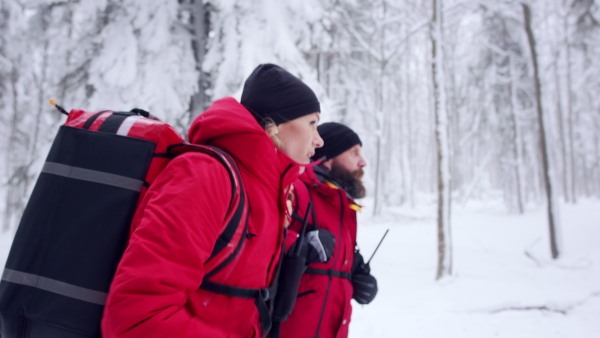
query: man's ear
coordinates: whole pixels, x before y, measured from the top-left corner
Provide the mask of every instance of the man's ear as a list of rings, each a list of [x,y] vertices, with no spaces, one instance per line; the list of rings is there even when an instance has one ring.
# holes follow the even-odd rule
[[[333,159],[330,159],[321,163],[322,166],[329,171],[331,170],[333,162]]]

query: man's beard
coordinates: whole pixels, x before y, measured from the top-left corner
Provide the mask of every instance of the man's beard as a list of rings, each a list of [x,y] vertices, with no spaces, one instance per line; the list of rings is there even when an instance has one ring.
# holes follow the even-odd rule
[[[354,171],[350,171],[340,165],[334,160],[331,167],[330,174],[341,187],[343,189],[354,199],[358,199],[362,198],[366,196],[366,189],[362,182],[362,178],[365,172],[360,168]]]

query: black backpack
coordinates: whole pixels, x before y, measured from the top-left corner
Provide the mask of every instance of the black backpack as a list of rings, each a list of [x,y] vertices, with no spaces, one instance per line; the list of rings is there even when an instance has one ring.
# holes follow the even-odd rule
[[[232,295],[230,290],[235,288],[209,282],[208,278],[226,265],[240,249],[246,236],[248,207],[240,175],[235,163],[225,152],[213,147],[187,144],[172,127],[153,118],[144,111],[135,109],[130,112],[103,111],[99,112],[71,111],[65,124],[60,128],[26,207],[13,242],[0,283],[0,336],[5,338],[14,337],[100,337],[100,322],[109,287],[118,264],[127,244],[132,219],[141,197],[171,159],[185,152],[194,151],[206,153],[220,160],[229,172],[233,190],[226,228],[220,236],[207,264],[209,273],[199,284],[225,289],[223,293]],[[235,243],[232,250],[229,242]]]

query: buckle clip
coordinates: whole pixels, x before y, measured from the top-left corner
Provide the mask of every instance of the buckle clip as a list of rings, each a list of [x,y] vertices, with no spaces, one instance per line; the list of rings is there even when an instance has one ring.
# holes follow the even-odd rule
[[[262,297],[264,301],[268,301],[270,298],[270,292],[269,288],[261,288],[263,289],[259,289],[259,293],[261,297]]]

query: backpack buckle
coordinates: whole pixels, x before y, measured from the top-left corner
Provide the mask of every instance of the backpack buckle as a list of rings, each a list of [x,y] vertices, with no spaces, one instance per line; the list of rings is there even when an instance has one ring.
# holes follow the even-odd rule
[[[259,293],[261,297],[262,297],[264,301],[268,301],[270,298],[270,289],[268,288],[261,288],[263,289],[259,289]]]

